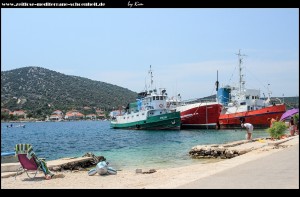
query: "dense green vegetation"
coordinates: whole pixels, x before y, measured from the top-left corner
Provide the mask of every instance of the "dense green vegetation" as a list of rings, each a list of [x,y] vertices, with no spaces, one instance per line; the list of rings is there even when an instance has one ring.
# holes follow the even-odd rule
[[[90,112],[95,112],[95,109],[101,109],[105,111],[110,111],[119,107],[120,106],[125,106],[130,102],[135,101],[137,93],[125,88],[99,81],[96,81],[81,77],[75,76],[71,76],[39,67],[25,67],[8,71],[1,71],[1,107],[2,109],[6,108],[12,111],[20,109],[27,111],[28,116],[35,117],[44,117],[51,114],[55,110],[59,109],[65,112],[69,110],[74,109],[84,112],[83,108],[87,107],[91,108]],[[8,114],[1,113],[1,120],[5,115],[6,119]]]
[[[279,121],[275,122],[274,122],[272,127],[265,130],[270,134],[270,136],[275,139],[280,139],[281,136],[284,135],[287,128],[287,125],[286,127],[285,122]]]

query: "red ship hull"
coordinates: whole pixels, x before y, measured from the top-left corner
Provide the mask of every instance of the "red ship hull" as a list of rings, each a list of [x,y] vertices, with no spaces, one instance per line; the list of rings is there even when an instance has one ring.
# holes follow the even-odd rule
[[[205,128],[216,128],[217,122],[218,124],[218,119],[221,112],[222,106],[221,104],[214,102],[212,103],[206,103],[190,104],[185,106],[181,106],[176,109],[180,111],[181,119],[181,128],[200,128],[198,129]]]
[[[245,122],[253,124],[254,128],[268,128],[270,125],[270,121],[269,123],[268,118],[272,118],[276,119],[278,116],[278,121],[282,115],[286,110],[286,106],[283,104],[278,104],[280,105],[276,105],[267,107],[257,110],[248,111],[235,113],[227,114],[221,114],[219,117],[219,121],[220,127],[221,129],[232,128],[241,128],[241,125],[240,118],[243,117],[245,118]]]

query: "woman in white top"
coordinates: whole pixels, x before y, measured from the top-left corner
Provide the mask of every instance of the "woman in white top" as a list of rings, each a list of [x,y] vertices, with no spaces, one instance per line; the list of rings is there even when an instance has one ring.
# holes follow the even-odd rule
[[[251,140],[252,138],[253,125],[249,123],[243,123],[241,124],[242,128],[244,128],[242,127],[246,128],[247,134],[246,133],[246,138],[247,140]]]

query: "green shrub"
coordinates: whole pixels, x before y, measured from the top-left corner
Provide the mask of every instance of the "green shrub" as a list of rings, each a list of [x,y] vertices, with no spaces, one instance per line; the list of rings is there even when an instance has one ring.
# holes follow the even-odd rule
[[[272,127],[265,130],[270,134],[270,136],[275,139],[280,139],[281,136],[284,135],[287,128],[287,125],[286,127],[285,122],[279,121],[275,122],[274,122]]]

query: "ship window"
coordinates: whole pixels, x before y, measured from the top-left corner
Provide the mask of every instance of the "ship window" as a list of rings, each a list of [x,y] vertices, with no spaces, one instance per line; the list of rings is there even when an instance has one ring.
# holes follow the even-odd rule
[[[163,100],[163,96],[160,96],[160,100]]]
[[[153,100],[155,100],[155,96],[153,96]]]
[[[248,112],[250,110],[250,106],[248,106],[247,108]]]
[[[252,100],[253,99],[256,97],[252,96]]]
[[[246,96],[246,99],[249,99],[249,96]]]
[[[240,105],[246,105],[246,102],[241,102]]]
[[[249,108],[252,110],[253,110],[253,107]]]
[[[156,100],[159,100],[159,96],[156,96]]]

